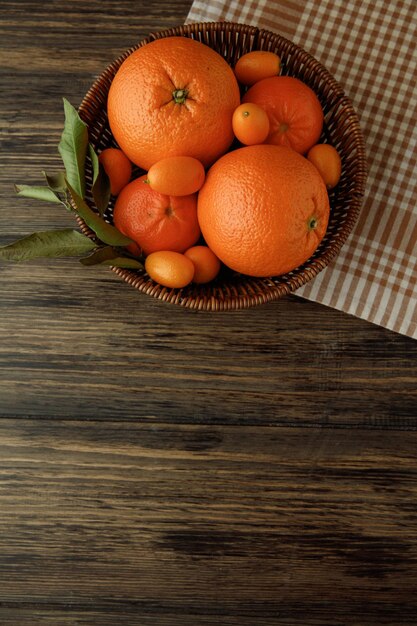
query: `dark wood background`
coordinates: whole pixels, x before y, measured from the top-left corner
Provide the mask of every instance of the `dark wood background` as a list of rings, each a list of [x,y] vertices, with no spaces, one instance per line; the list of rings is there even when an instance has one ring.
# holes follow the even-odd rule
[[[360,320],[294,296],[252,310],[221,314],[195,313],[138,294],[106,269],[81,267],[76,259],[0,266],[0,625],[5,626],[212,626],[417,624],[417,521],[416,342]],[[59,168],[57,146],[63,122],[62,95],[77,106],[95,77],[119,54],[152,31],[184,22],[191,1],[1,1],[1,244],[43,228],[74,226],[73,218],[55,206],[15,197],[12,183],[41,183],[41,170]]]

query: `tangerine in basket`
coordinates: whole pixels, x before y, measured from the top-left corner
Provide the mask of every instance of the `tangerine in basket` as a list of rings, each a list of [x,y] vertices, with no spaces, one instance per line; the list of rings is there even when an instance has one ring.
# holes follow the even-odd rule
[[[334,188],[340,180],[341,172],[341,158],[337,150],[329,144],[316,144],[307,152],[307,159],[315,165],[322,177],[328,189]]]
[[[326,187],[316,168],[304,157],[288,147],[263,144],[240,148],[221,157],[210,169],[198,197],[198,217],[202,233],[207,244],[223,263],[235,271],[252,276],[263,277],[284,274],[303,264],[314,252],[324,237],[327,227],[330,209]]]
[[[193,157],[185,156],[174,156],[161,159],[151,166],[148,172],[147,179],[151,188],[163,194],[178,196],[189,195],[197,192],[201,187],[204,182],[205,176],[205,171],[202,163]]]
[[[232,120],[233,130],[236,137],[240,142],[246,145],[252,145],[262,143],[265,141],[269,133],[270,125],[268,116],[264,109],[257,105],[252,103],[243,103],[234,111]]]
[[[123,188],[127,185],[130,180],[132,171],[131,163],[124,153],[120,149],[114,148],[107,148],[100,153],[99,157],[99,161],[102,165],[110,181],[110,190],[112,195],[118,195]]]
[[[274,53],[269,51],[253,51],[243,55],[237,62],[234,69],[235,74],[239,82],[244,85],[249,86],[262,79],[278,75],[280,71],[280,57]]]
[[[229,148],[233,140],[232,121],[233,110],[240,104],[239,86],[232,69],[220,55],[208,46],[190,38],[178,36],[158,39],[137,49],[122,63],[113,80],[108,95],[108,113],[110,128],[119,145],[132,162],[146,170],[163,157],[184,155],[196,158],[206,166],[212,163]]]
[[[168,196],[154,191],[146,182],[146,174],[130,183],[122,190],[116,201],[113,216],[114,225],[124,234],[136,242],[145,255],[155,251],[164,250],[183,252],[199,240],[200,232],[197,217],[197,198],[196,194],[185,196]]]
[[[193,262],[195,269],[193,280],[196,284],[204,284],[210,282],[216,277],[220,270],[221,265],[220,261],[208,246],[198,245],[200,246],[194,246],[185,251],[184,255]]]
[[[313,90],[299,79],[287,76],[278,76],[267,78],[256,83],[248,89],[241,102],[257,104],[262,107],[268,115],[270,123],[270,132],[265,143],[288,146],[301,153],[305,153],[319,140],[323,125],[324,116],[320,102]]]
[[[163,250],[151,253],[145,260],[145,269],[150,277],[157,282],[164,286],[172,288],[181,288],[186,286],[192,281],[194,274],[194,266],[191,260],[184,255],[177,252]]]

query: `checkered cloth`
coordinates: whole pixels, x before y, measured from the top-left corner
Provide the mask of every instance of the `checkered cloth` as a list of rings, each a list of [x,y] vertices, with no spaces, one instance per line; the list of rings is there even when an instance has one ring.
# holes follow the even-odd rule
[[[312,281],[297,291],[297,295],[328,305],[406,335],[417,338],[417,293],[416,282],[417,260],[417,78],[416,55],[417,33],[417,0],[271,0],[250,1],[222,0],[194,0],[186,23],[223,20],[250,24],[277,32],[307,50],[334,75],[352,101],[359,116],[367,147],[369,174],[365,201],[356,227],[336,259]]]

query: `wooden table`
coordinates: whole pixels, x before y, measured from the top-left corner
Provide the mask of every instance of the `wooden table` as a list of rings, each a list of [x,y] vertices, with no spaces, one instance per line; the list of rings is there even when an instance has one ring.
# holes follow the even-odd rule
[[[105,268],[84,268],[71,259],[0,266],[0,625],[5,626],[212,626],[417,624],[417,494],[416,369],[417,343],[371,324],[294,296],[248,311],[214,314],[197,313],[138,294]],[[2,129],[0,240],[2,244],[36,230],[74,226],[73,217],[55,206],[15,197],[12,183],[41,183],[41,169],[56,170],[60,164],[56,149],[63,123],[62,95],[77,106],[90,84],[112,59],[152,31],[184,22],[191,1],[74,0],[70,3],[3,0],[1,5]]]

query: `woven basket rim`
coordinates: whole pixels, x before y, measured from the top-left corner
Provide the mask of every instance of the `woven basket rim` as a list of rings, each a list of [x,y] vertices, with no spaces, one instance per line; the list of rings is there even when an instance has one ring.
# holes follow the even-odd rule
[[[100,105],[100,99],[118,69],[125,59],[137,49],[157,39],[170,36],[190,36],[206,43],[203,36],[212,34],[227,35],[244,35],[252,40],[252,46],[254,50],[259,42],[280,45],[287,49],[287,55],[298,55],[318,80],[322,80],[332,94],[333,102],[332,106],[337,107],[347,115],[354,128],[351,134],[353,149],[356,154],[356,171],[354,189],[349,192],[350,205],[348,214],[335,242],[323,250],[318,258],[306,261],[302,266],[284,276],[259,279],[242,275],[242,280],[248,279],[248,287],[240,285],[229,294],[221,284],[214,287],[211,294],[206,296],[200,286],[187,293],[187,289],[168,289],[150,280],[146,274],[116,267],[109,268],[126,282],[141,292],[164,301],[174,303],[189,308],[207,311],[220,311],[242,309],[266,303],[291,293],[314,278],[319,273],[337,256],[357,221],[363,201],[367,176],[366,151],[358,116],[350,99],[330,72],[310,53],[280,34],[269,30],[238,22],[213,22],[196,22],[153,32],[125,51],[106,67],[93,83],[84,97],[79,108],[80,115],[87,123],[90,131],[90,110]],[[81,218],[77,216],[77,222],[82,232],[91,237],[95,236]]]

